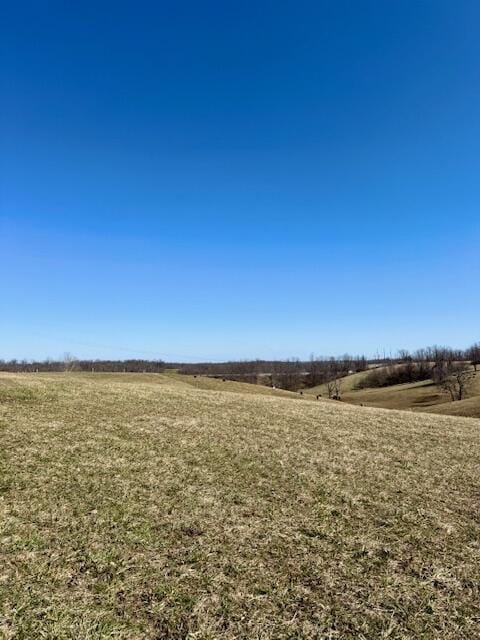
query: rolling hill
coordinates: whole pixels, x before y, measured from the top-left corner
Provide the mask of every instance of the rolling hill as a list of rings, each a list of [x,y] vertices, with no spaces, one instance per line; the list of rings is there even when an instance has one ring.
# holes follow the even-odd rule
[[[352,374],[342,378],[342,400],[352,404],[391,409],[411,410],[480,418],[480,371],[475,377],[473,385],[469,391],[469,397],[461,401],[452,402],[447,394],[441,392],[430,380],[412,383],[394,385],[378,388],[369,388],[357,389],[356,385],[368,375],[369,371]],[[320,393],[323,397],[327,396],[327,389],[325,385],[315,387],[304,390],[304,394],[315,396]]]
[[[245,384],[167,374],[69,374],[0,374],[0,509],[1,513],[0,632],[6,638],[102,639],[190,639],[446,638],[454,640],[480,637],[479,422],[473,419],[354,406]]]

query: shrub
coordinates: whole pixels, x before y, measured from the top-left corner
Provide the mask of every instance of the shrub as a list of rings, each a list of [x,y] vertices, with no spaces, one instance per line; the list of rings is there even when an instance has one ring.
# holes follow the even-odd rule
[[[408,362],[402,365],[393,365],[373,370],[357,383],[356,389],[385,387],[400,384],[409,383],[426,380],[432,378],[432,368],[430,364],[425,362],[417,363]]]

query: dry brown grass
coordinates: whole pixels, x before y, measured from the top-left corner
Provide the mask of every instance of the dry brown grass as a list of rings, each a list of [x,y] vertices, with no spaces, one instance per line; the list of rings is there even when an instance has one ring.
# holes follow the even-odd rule
[[[1,500],[0,638],[95,639],[99,638],[160,639],[428,638],[469,639],[480,637],[479,424],[477,420],[357,407],[333,402],[301,401],[284,393],[258,393],[238,383],[228,391],[227,383],[162,376],[56,374],[0,375]]]
[[[342,378],[342,400],[347,403],[390,409],[421,411],[451,415],[480,418],[480,370],[474,378],[473,384],[469,391],[469,397],[461,401],[452,402],[449,395],[441,391],[431,380],[406,384],[402,384],[379,388],[370,388],[356,389],[357,383],[366,376],[368,372],[361,372]],[[325,384],[303,391],[307,395],[315,395],[319,393],[323,396],[327,396],[327,390]]]

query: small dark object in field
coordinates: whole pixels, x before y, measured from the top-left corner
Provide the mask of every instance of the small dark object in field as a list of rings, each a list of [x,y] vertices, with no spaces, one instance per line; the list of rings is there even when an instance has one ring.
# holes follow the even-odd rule
[[[303,395],[303,391],[298,392],[301,394],[299,395]]]
[[[224,378],[221,380],[224,382],[227,380]]]
[[[317,394],[316,398],[318,401],[321,396],[321,394]]]
[[[194,378],[197,378],[197,375],[194,375]]]

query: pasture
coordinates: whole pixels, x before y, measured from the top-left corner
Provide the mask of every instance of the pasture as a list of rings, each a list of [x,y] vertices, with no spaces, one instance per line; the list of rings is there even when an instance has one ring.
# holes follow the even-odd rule
[[[411,638],[465,640],[480,637],[480,422],[474,419],[362,407],[236,383],[166,374],[64,374],[0,374],[0,637],[6,639],[259,639],[344,639]]]
[[[351,374],[341,379],[342,400],[352,404],[391,409],[409,410],[470,417],[480,418],[480,371],[476,373],[472,386],[468,389],[468,397],[460,401],[452,402],[449,395],[443,392],[430,380],[418,382],[399,384],[383,387],[357,389],[356,385],[368,375],[369,371]],[[316,396],[321,393],[323,397],[328,397],[326,384],[303,390],[305,394]]]

